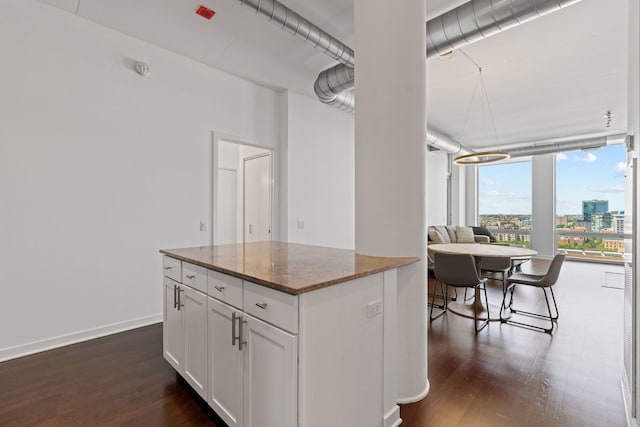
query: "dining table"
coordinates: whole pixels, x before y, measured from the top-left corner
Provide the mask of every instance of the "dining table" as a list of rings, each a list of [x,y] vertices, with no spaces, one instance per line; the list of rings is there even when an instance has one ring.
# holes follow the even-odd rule
[[[481,278],[480,264],[483,257],[508,257],[513,261],[521,261],[528,259],[537,254],[537,251],[528,248],[495,244],[469,243],[440,243],[428,245],[428,253],[466,254],[473,255],[478,273]],[[476,287],[473,299],[468,301],[464,298],[452,302],[448,304],[448,310],[459,315],[466,317],[474,318],[474,311],[480,321],[488,318],[491,321],[495,321],[500,320],[500,315],[501,307],[494,304],[489,303],[489,311],[480,298],[480,289]]]

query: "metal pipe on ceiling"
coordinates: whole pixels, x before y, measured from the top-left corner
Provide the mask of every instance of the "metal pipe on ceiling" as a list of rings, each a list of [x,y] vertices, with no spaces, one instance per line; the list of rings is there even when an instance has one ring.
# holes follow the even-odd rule
[[[299,38],[311,44],[328,56],[350,67],[354,67],[354,50],[343,43],[283,4],[275,0],[233,0],[241,5],[249,8],[257,14],[260,14],[274,24],[287,31]]]
[[[426,58],[461,47],[575,3],[582,0],[472,0],[464,4],[426,22],[427,41]],[[270,21],[312,45],[341,64],[320,72],[314,84],[314,90],[320,101],[345,111],[353,111],[355,107],[354,84],[354,50],[276,0],[233,0],[241,5],[250,8]],[[428,144],[453,154],[467,154],[473,152],[456,141],[437,131],[428,130],[427,137]]]

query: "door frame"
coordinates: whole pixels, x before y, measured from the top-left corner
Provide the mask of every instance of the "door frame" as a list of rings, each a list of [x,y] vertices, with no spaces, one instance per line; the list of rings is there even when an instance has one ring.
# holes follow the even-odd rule
[[[273,241],[279,240],[280,232],[279,215],[280,185],[278,177],[279,166],[278,151],[276,147],[267,145],[247,137],[235,135],[218,131],[211,131],[212,140],[211,149],[211,175],[209,179],[210,187],[209,193],[211,214],[210,217],[210,229],[209,240],[211,245],[217,244],[216,238],[217,234],[217,219],[218,215],[216,210],[218,203],[218,196],[217,181],[219,170],[218,164],[219,152],[219,145],[220,141],[238,144],[271,151],[271,200],[272,204],[271,209],[271,235]]]

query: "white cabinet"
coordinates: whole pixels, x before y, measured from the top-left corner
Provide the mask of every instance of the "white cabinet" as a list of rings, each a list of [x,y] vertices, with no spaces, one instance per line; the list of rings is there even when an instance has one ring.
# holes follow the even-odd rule
[[[164,322],[163,327],[163,353],[165,358],[177,372],[182,372],[183,358],[182,314],[177,307],[177,295],[180,283],[174,281],[168,277],[164,277],[164,299],[163,318]]]
[[[245,427],[261,427],[265,426],[284,427],[295,427],[297,423],[297,374],[298,370],[296,336],[290,334],[273,326],[267,324],[249,315],[243,317],[246,322],[243,335],[246,337],[244,378]]]
[[[322,427],[338,425],[391,426],[400,424],[399,409],[396,403],[395,352],[397,275],[395,269],[294,295],[173,258],[164,258],[164,306],[163,353],[167,361],[201,396],[229,427]]]
[[[209,344],[209,394],[208,403],[221,418],[230,426],[261,427],[295,427],[297,422],[297,349],[295,336],[263,322],[213,298],[208,298]]]
[[[164,284],[163,313],[164,317],[163,338],[163,354],[165,358],[203,398],[207,398],[207,300],[206,295],[172,279],[168,275],[178,277],[176,273],[181,267],[179,261],[169,259],[169,261],[163,260],[163,269],[167,275],[163,280]]]
[[[240,331],[236,330],[242,312],[224,303],[208,297],[208,319],[209,331],[208,335],[209,351],[209,390],[208,403],[221,418],[231,427],[243,425],[243,353],[239,351],[237,339],[232,340],[234,331],[238,337]]]
[[[179,299],[180,306],[179,307],[182,314],[183,336],[183,376],[190,385],[206,400],[207,394],[207,373],[208,369],[207,362],[207,296],[185,285],[181,285],[179,290],[180,294]]]

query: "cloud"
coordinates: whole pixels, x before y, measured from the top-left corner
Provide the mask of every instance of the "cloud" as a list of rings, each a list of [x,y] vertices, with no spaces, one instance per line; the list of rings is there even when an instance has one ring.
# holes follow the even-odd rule
[[[617,175],[622,176],[624,176],[626,172],[626,163],[624,162],[621,162],[617,163],[614,169],[614,173]]]
[[[624,192],[624,186],[622,185],[615,185],[617,186],[601,187],[591,187],[590,190],[591,191],[599,193],[620,193]]]
[[[488,178],[481,178],[480,181],[481,184],[486,185],[494,185],[495,183],[495,182]]]
[[[592,153],[588,153],[585,157],[581,158],[580,160],[584,162],[591,163],[595,162],[597,160],[597,156],[596,155]]]
[[[569,158],[563,153],[557,153],[556,156],[556,160],[559,161],[566,160]]]

